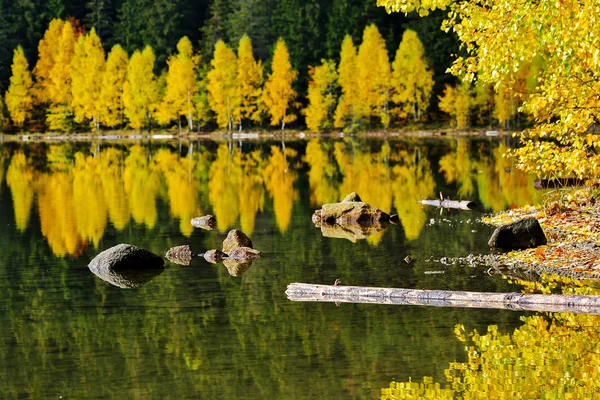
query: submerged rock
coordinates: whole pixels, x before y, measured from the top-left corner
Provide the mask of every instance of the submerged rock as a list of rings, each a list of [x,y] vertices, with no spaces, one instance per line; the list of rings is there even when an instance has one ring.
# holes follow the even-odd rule
[[[193,257],[192,248],[188,245],[177,246],[172,248],[168,250],[166,254],[166,258],[170,261],[176,264],[189,266],[191,262]]]
[[[237,247],[244,247],[253,248],[252,242],[248,236],[242,232],[236,229],[229,232],[226,238],[223,242],[223,249],[222,247],[223,252],[228,253],[233,249]]]
[[[488,243],[492,247],[500,248],[506,250],[513,250],[538,247],[538,246],[547,244],[547,239],[537,219],[531,217],[498,227],[493,233]]]
[[[100,253],[88,264],[88,268],[96,275],[102,279],[116,286],[123,288],[135,288],[143,285],[164,271],[164,262],[163,258],[151,252],[133,245],[125,244],[119,244]]]
[[[216,218],[212,215],[207,215],[200,217],[194,218],[191,220],[191,224],[195,227],[207,230],[211,230],[215,228],[216,224]]]

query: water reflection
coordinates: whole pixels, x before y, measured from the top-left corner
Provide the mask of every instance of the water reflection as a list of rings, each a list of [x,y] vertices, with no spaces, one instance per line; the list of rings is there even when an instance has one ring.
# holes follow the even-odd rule
[[[596,398],[600,392],[597,382],[600,377],[600,316],[565,313],[542,314],[522,318],[523,325],[509,333],[502,333],[496,325],[487,326],[487,333],[480,333],[476,330],[467,333],[465,326],[460,324],[455,327],[456,339],[464,344],[467,357],[466,362],[451,362],[445,371],[445,382],[436,382],[430,377],[424,378],[422,382],[392,382],[388,388],[382,390],[381,400],[416,398],[436,398],[443,399],[466,398]]]
[[[124,230],[132,223],[152,230],[158,225],[160,205],[166,204],[170,217],[179,221],[179,233],[188,237],[193,234],[192,218],[211,212],[216,216],[218,229],[222,234],[239,223],[244,232],[254,233],[257,216],[264,212],[266,201],[272,206],[274,223],[281,234],[288,233],[295,207],[300,201],[298,186],[300,180],[307,179],[311,206],[338,201],[345,193],[358,192],[364,201],[387,212],[399,214],[406,240],[418,239],[428,219],[426,212],[418,200],[433,198],[441,191],[456,198],[479,199],[486,209],[496,211],[536,201],[533,179],[515,170],[513,161],[502,156],[506,144],[486,141],[473,142],[463,139],[434,143],[403,141],[368,141],[349,139],[334,141],[315,139],[291,145],[262,143],[244,147],[228,143],[215,144],[210,142],[187,143],[185,149],[147,144],[77,146],[66,144],[20,146],[16,149],[2,148],[1,168],[7,165],[6,180],[12,196],[15,224],[20,233],[28,230],[34,209],[39,214],[40,230],[57,256],[79,256],[89,245],[97,249],[109,223],[118,231]],[[368,244],[378,245],[383,232],[368,235]],[[447,193],[452,184],[456,186],[456,192]],[[443,179],[436,178],[438,169]]]

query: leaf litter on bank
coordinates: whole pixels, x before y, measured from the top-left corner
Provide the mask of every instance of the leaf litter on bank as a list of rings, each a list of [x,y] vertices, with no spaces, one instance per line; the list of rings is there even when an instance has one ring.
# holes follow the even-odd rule
[[[483,263],[499,269],[519,269],[541,273],[550,273],[582,279],[600,279],[600,202],[595,202],[589,189],[581,189],[546,202],[543,206],[529,206],[500,213],[490,217],[482,218],[482,222],[497,226],[513,222],[526,217],[534,217],[538,219],[548,239],[548,244],[536,248],[496,254],[484,257]]]

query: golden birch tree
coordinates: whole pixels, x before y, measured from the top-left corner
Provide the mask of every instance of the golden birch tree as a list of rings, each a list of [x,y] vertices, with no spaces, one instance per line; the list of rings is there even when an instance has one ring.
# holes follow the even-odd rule
[[[49,75],[48,90],[48,98],[51,104],[48,110],[46,119],[49,127],[52,130],[68,131],[70,128],[70,119],[72,114],[71,105],[72,98],[71,93],[71,62],[74,54],[75,40],[75,33],[70,23],[64,23],[55,56],[54,65],[50,71]]]
[[[139,130],[150,125],[152,117],[158,98],[158,91],[157,80],[153,70],[154,69],[155,57],[153,50],[150,46],[146,46],[142,52],[136,50],[130,60],[127,70],[127,77],[124,87],[123,99],[124,109],[124,114],[128,118],[129,124],[133,129]]]
[[[238,48],[237,69],[237,90],[239,98],[239,106],[236,110],[235,116],[241,131],[243,120],[251,120],[259,123],[261,119],[259,108],[259,104],[262,85],[264,80],[263,75],[263,67],[261,61],[254,58],[251,39],[245,34],[240,40]]]
[[[115,45],[111,50],[107,58],[104,72],[102,75],[102,85],[100,89],[100,117],[103,124],[109,127],[114,127],[123,123],[124,113],[124,99],[123,101],[124,87],[127,76],[127,69],[129,61],[127,54],[120,45]]]
[[[311,78],[308,89],[308,94],[309,106],[302,111],[305,114],[307,127],[314,132],[319,132],[333,127],[333,123],[334,111],[337,100],[336,96],[337,76],[335,61],[329,60],[322,60],[322,65],[313,68],[309,68],[309,74]]]
[[[50,83],[50,73],[53,68],[55,63],[56,51],[58,49],[60,40],[65,22],[59,19],[53,19],[50,23],[48,28],[38,45],[38,60],[34,69],[35,80],[34,93],[37,104],[50,103],[49,87]]]
[[[102,79],[105,67],[105,54],[100,39],[93,27],[89,34],[84,35],[80,35],[76,43],[74,54],[71,64],[71,82],[72,104],[75,122],[80,123],[87,119],[92,121],[93,126],[96,131],[100,131],[100,121],[102,110],[102,104],[100,95],[102,87]]]
[[[356,71],[356,65],[357,51],[350,35],[346,35],[342,43],[340,58],[340,63],[338,69],[338,81],[341,88],[342,94],[335,112],[335,127],[341,128],[354,125],[356,118],[355,107],[357,100],[357,81],[355,77]]]
[[[426,111],[428,107],[434,83],[433,78],[433,72],[427,62],[423,45],[415,31],[408,29],[404,33],[393,63],[392,81],[394,89],[393,101],[398,105],[398,114],[402,118],[412,115],[414,121],[420,120],[422,113]]]
[[[213,58],[211,62],[212,69],[208,73],[207,77],[208,83],[208,100],[211,108],[216,114],[217,125],[221,128],[226,128],[231,131],[234,124],[234,116],[239,105],[239,98],[236,85],[237,77],[237,58],[233,50],[226,45],[221,39],[216,44]]]
[[[166,89],[164,97],[157,113],[157,119],[159,123],[164,124],[171,122],[175,118],[179,119],[179,127],[181,128],[180,118],[183,117],[187,119],[189,131],[193,129],[194,100],[198,90],[197,75],[198,65],[200,60],[198,56],[193,54],[193,49],[191,41],[187,37],[183,37],[177,44],[178,54],[169,58],[167,62],[168,66],[168,72],[166,76]]]
[[[391,70],[387,51],[384,40],[380,34],[376,26],[373,24],[366,27],[363,33],[363,40],[359,48],[356,63],[356,71],[355,78],[357,82],[357,102],[355,108],[355,115],[358,120],[369,120],[373,117],[379,118],[383,126],[387,127],[390,121],[389,108],[389,102],[391,98]]]
[[[521,135],[522,145],[515,151],[519,158],[519,167],[543,175],[573,175],[581,177],[597,176],[600,171],[600,156],[594,148],[600,147],[600,139],[587,130],[591,124],[600,122],[598,111],[600,107],[600,70],[597,66],[600,61],[600,20],[597,0],[542,2],[532,2],[461,0],[439,0],[422,2],[414,0],[378,0],[378,4],[385,6],[390,11],[427,13],[436,8],[451,8],[443,29],[455,31],[467,54],[457,59],[451,72],[469,79],[474,77],[487,83],[507,82],[512,85],[511,77],[525,64],[543,59],[535,80],[535,86],[521,110],[531,116],[536,124]]]
[[[32,91],[33,83],[28,62],[26,58],[22,47],[18,46],[14,51],[12,67],[12,75],[10,79],[10,84],[5,96],[7,109],[9,113],[14,125],[18,127],[22,127],[31,114],[33,107],[33,98]]]
[[[297,117],[294,113],[289,113],[290,102],[294,100],[297,94],[294,90],[292,86],[297,77],[297,71],[293,69],[289,59],[289,53],[283,38],[279,38],[274,51],[271,67],[272,72],[269,75],[263,91],[263,99],[266,106],[271,117],[271,125],[276,126],[280,124],[283,131],[285,124],[295,121]]]

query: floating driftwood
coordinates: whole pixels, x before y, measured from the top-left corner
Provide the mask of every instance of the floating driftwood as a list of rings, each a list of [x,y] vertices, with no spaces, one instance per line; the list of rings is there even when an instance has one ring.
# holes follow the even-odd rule
[[[337,286],[297,283],[291,283],[286,291],[289,300],[344,303],[362,303],[396,305],[414,305],[444,307],[482,308],[506,309],[520,311],[565,312],[585,314],[600,314],[600,296],[557,295],[545,294],[499,293],[457,291],[366,287],[352,286]]]
[[[466,210],[472,210],[477,208],[477,203],[472,201],[462,200],[422,200],[418,202],[425,205],[434,206],[444,208],[448,208]]]

